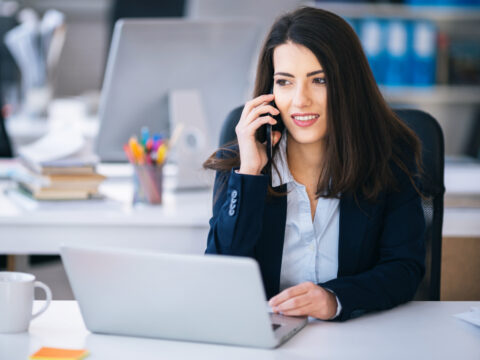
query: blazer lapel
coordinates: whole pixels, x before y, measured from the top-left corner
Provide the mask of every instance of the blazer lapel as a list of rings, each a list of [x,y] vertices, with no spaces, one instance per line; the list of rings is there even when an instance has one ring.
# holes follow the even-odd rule
[[[368,217],[371,211],[371,206],[367,201],[363,201],[359,195],[357,204],[353,195],[343,195],[340,200],[340,212],[338,266],[338,277],[343,276],[347,276],[355,273],[358,266],[360,252],[366,229]]]
[[[287,206],[287,196],[282,196],[278,197],[274,197],[268,197],[265,204],[263,233],[262,238],[264,239],[257,250],[258,252],[258,259],[261,267],[263,280],[268,299],[279,292],[280,275],[283,251]],[[286,185],[282,185],[274,189],[280,192],[286,192]]]

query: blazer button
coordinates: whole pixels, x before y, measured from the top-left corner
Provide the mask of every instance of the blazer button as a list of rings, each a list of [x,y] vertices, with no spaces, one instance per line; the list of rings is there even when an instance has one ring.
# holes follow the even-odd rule
[[[235,204],[236,203],[238,199],[236,198],[232,198],[231,201],[232,204]]]
[[[228,211],[229,216],[234,216],[235,212],[235,210],[231,208],[230,207],[229,213]]]
[[[238,195],[238,192],[235,190],[234,189],[231,193],[231,195],[232,199],[236,199]]]

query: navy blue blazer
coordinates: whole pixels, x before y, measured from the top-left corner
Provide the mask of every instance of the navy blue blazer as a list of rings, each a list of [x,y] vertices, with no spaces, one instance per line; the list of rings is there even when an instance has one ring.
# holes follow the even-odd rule
[[[357,202],[353,195],[342,195],[340,199],[340,212],[338,266],[337,278],[317,285],[330,289],[337,295],[342,306],[342,311],[337,320],[346,320],[369,311],[388,309],[412,299],[425,271],[425,253],[424,240],[425,222],[420,198],[405,173],[396,167],[392,166],[398,182],[398,191],[383,192],[374,204],[357,194]],[[271,298],[279,292],[279,288],[287,207],[287,196],[275,197],[267,196],[268,175],[257,176],[238,174],[233,171],[229,173],[217,172],[214,189],[213,215],[211,219],[206,253],[245,256],[256,259],[260,267],[267,298]],[[275,190],[286,191],[286,186],[282,185]]]

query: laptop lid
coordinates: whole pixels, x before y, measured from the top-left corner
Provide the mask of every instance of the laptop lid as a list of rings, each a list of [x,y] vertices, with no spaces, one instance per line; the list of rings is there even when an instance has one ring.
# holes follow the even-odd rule
[[[274,347],[290,336],[274,334],[265,301],[265,295],[258,265],[253,259],[213,255],[189,255],[167,254],[142,251],[67,246],[61,248],[61,256],[87,328],[93,332],[111,334],[207,342],[259,347]],[[305,325],[306,320],[290,319],[298,324]]]

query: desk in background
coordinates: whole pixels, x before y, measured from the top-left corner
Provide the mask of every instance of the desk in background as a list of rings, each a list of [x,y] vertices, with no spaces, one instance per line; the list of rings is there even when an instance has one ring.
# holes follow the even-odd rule
[[[108,201],[88,201],[74,205],[63,203],[34,206],[36,202],[22,206],[3,191],[10,185],[7,181],[0,181],[0,253],[13,254],[59,254],[59,244],[95,244],[100,245],[155,249],[160,251],[186,253],[204,253],[211,215],[212,197],[212,189],[196,191],[164,191],[164,203],[160,206],[138,205],[133,207],[131,203],[133,188],[130,178],[132,169],[127,165],[101,165],[98,170],[105,175],[114,174],[101,185],[100,191],[108,196]],[[471,238],[480,239],[480,207],[445,207],[444,213],[443,236],[449,238]],[[447,197],[455,194],[447,191]],[[168,177],[165,186],[168,188]]]
[[[16,201],[4,191],[13,184],[6,181],[0,182],[0,253],[13,254],[58,254],[60,244],[84,244],[104,246],[114,246],[136,248],[145,248],[165,252],[202,254],[205,250],[211,212],[212,190],[194,191],[164,192],[163,205],[157,206],[140,204],[133,206],[131,202],[133,191],[133,187],[129,176],[118,176],[105,181],[99,190],[108,197],[105,201],[96,200],[83,202],[45,203],[30,201]]]
[[[411,302],[391,310],[370,314],[341,323],[317,321],[312,321],[300,332],[279,348],[274,350],[264,350],[221,345],[92,334],[86,330],[77,303],[73,301],[53,301],[46,313],[31,322],[29,333],[4,335],[0,335],[0,359],[23,360],[43,346],[66,348],[86,348],[92,354],[86,359],[90,360],[173,359],[299,359],[447,359],[480,360],[480,328],[451,316],[469,310],[471,306],[480,306],[480,302]],[[43,303],[37,301],[35,307],[39,306]],[[162,319],[151,319],[160,323]]]

